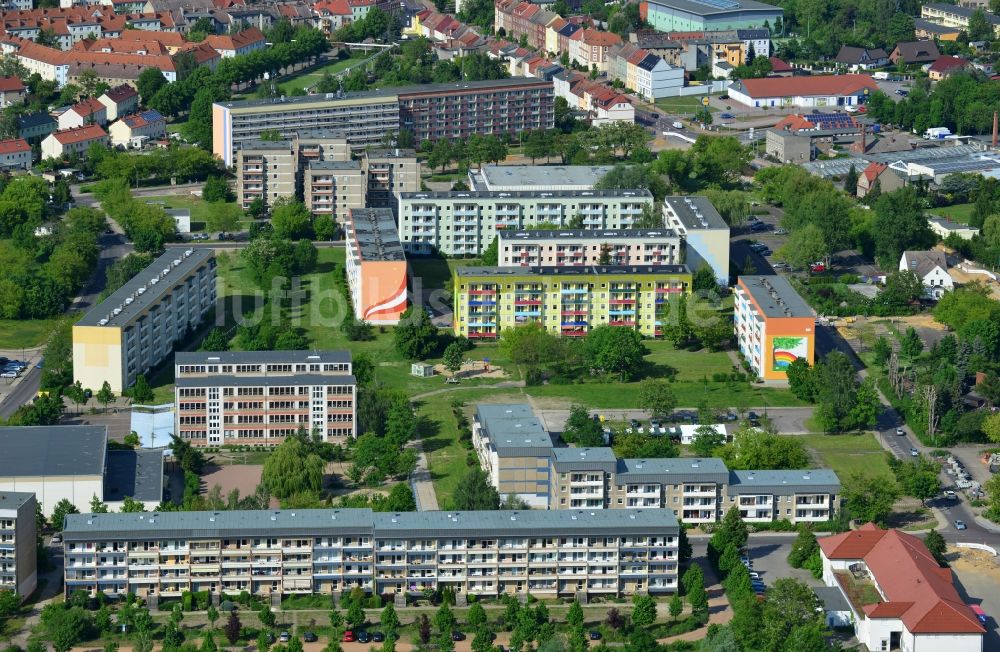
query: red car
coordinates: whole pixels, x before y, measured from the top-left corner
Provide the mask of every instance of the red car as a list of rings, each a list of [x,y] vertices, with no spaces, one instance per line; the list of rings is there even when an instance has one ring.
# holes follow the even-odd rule
[[[810,265],[810,270],[814,273],[821,273],[826,271],[825,264],[821,262],[817,262]]]
[[[355,642],[355,637],[353,631],[348,630],[343,633],[342,642]]]

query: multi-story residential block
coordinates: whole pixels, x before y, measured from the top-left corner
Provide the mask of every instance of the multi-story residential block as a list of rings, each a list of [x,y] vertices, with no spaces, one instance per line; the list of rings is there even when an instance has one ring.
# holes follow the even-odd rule
[[[488,164],[482,166],[477,170],[470,170],[468,177],[470,189],[476,191],[510,192],[533,191],[582,191],[593,190],[593,186],[611,170],[613,166],[602,166],[572,165],[566,166],[498,165]]]
[[[545,222],[565,226],[568,220],[580,216],[585,229],[626,229],[642,215],[644,208],[652,208],[653,198],[647,189],[631,190],[482,192],[434,192],[398,193],[398,216],[400,237],[409,253],[424,254],[439,251],[447,255],[477,255],[490,244],[500,231],[508,229],[522,229]]]
[[[696,270],[706,265],[715,272],[717,283],[725,287],[729,285],[730,249],[730,228],[709,200],[702,196],[669,196],[664,198],[662,209],[665,227],[675,230],[684,239],[686,254],[685,262],[691,270]]]
[[[482,467],[502,498],[513,495],[536,508],[552,510],[579,509],[670,509],[685,523],[715,523],[734,505],[747,522],[766,522],[785,519],[793,523],[821,522],[832,518],[839,506],[840,481],[829,469],[776,471],[729,471],[720,458],[618,459],[610,447],[557,447],[528,404],[478,404],[472,420],[472,441]]]
[[[90,311],[73,326],[73,378],[85,387],[99,389],[106,380],[114,392],[118,393],[132,385],[139,374],[146,374],[173,352],[175,345],[196,328],[215,305],[216,295],[216,266],[212,249],[189,249],[168,251]]]
[[[23,114],[17,118],[18,135],[30,143],[39,143],[47,136],[57,129],[59,123],[45,110],[32,113]]]
[[[679,89],[684,86],[684,71],[682,67],[670,65],[659,56],[630,43],[613,45],[607,52],[607,70],[610,77],[619,80],[629,89],[648,99],[652,99],[679,95]]]
[[[100,126],[96,124],[90,124],[85,126],[63,130],[54,131],[41,141],[41,155],[43,160],[49,158],[56,159],[74,154],[83,155],[92,144],[96,143],[107,146],[110,141],[107,132]]]
[[[0,140],[0,168],[7,170],[16,170],[14,169],[26,170],[30,168],[32,163],[32,148],[24,138],[14,138],[14,139]]]
[[[502,231],[498,234],[498,266],[503,267],[573,266],[578,267],[598,265],[679,265],[682,258],[682,238],[672,229],[658,229],[636,230],[627,229],[615,231],[583,230],[548,230]]]
[[[386,133],[407,129],[417,141],[464,138],[474,134],[489,135],[514,134],[529,130],[551,128],[554,123],[554,101],[551,82],[528,78],[508,79],[442,84],[432,84],[350,94],[329,94],[276,100],[257,100],[213,105],[213,152],[228,165],[234,164],[235,153],[245,141],[257,140],[262,131],[275,130],[287,138],[301,130],[323,128],[341,130],[354,150],[381,143]]]
[[[971,7],[942,3],[926,3],[921,6],[921,19],[946,27],[961,30],[968,30],[969,20],[977,10]],[[1000,38],[1000,17],[986,10],[985,18],[992,26],[996,35]]]
[[[345,132],[337,129],[312,129],[310,130],[301,130],[295,133],[292,139],[297,145],[300,167],[304,166],[313,161],[344,161],[351,160],[352,150]]]
[[[274,141],[257,140],[245,143],[236,155],[237,202],[245,210],[257,199],[262,200],[267,208],[273,206],[278,199],[295,197],[298,163],[298,155],[294,142],[286,140]]]
[[[325,214],[333,216],[340,224],[345,224],[349,211],[365,206],[367,179],[358,161],[337,161],[326,160],[309,162],[304,169],[303,192],[306,206],[315,215]]]
[[[798,358],[804,358],[811,366],[814,362],[815,342],[815,314],[786,279],[780,276],[740,276],[735,291],[734,314],[734,328],[741,352],[758,378],[769,380],[785,380],[787,367]]]
[[[345,267],[355,318],[375,324],[396,325],[408,305],[407,294],[407,265],[402,246],[399,240],[392,210],[387,208],[354,208],[349,211],[346,227],[347,249]]]
[[[175,431],[178,437],[197,446],[244,445],[277,445],[300,430],[317,435],[325,441],[340,443],[356,435],[356,385],[349,351],[260,351],[256,352],[177,352],[174,359],[175,373]]]
[[[670,298],[688,292],[691,280],[690,270],[684,265],[634,266],[544,267],[457,267],[454,272],[454,333],[474,339],[496,339],[502,329],[536,322],[553,334],[580,338],[597,326],[610,325],[633,329],[649,337],[660,337]]]
[[[367,206],[375,208],[395,208],[395,193],[420,191],[420,164],[413,149],[396,149],[366,149],[361,155],[361,165],[367,176]]]
[[[244,591],[262,597],[290,594],[337,594],[357,587],[376,594],[419,594],[425,590],[450,589],[463,596],[528,595],[547,597],[587,595],[619,596],[640,593],[672,593],[677,589],[679,526],[671,510],[600,510],[373,513],[370,509],[308,510],[181,512],[145,514],[76,514],[67,516],[64,529],[65,591],[116,596],[132,593],[149,602],[179,596],[186,591],[235,594]]]
[[[586,28],[576,31],[569,39],[569,46],[568,55],[571,62],[575,62],[589,69],[594,66],[603,71],[607,69],[608,53],[610,48],[622,43],[621,38],[616,34],[609,32],[603,32],[590,28]]]
[[[109,122],[134,113],[139,109],[139,95],[137,90],[133,87],[127,84],[122,84],[103,93],[98,99],[106,108],[107,118]]]
[[[37,584],[37,560],[36,499],[33,493],[0,491],[0,590],[12,590],[22,601],[35,591]]]

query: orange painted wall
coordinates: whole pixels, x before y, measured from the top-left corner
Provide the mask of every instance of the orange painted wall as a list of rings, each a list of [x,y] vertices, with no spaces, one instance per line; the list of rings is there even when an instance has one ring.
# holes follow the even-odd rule
[[[385,324],[396,324],[408,305],[407,294],[407,263],[403,261],[373,261],[361,263],[361,299],[362,313],[359,318],[374,323]]]
[[[805,338],[806,354],[802,356],[812,365],[815,357],[815,319],[811,317],[796,318],[788,317],[767,319],[763,355],[763,371],[765,380],[783,380],[788,379],[786,373],[775,369],[775,354],[774,337],[800,337]]]

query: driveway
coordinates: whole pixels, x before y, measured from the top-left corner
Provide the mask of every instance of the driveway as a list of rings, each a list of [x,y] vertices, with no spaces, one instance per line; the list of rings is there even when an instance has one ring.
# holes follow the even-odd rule
[[[997,589],[1000,578],[1000,565],[997,558],[977,554],[957,559],[949,553],[949,559],[958,582],[956,587],[965,603],[979,605],[986,612],[988,619],[986,626],[987,632],[984,642],[984,650],[1000,650],[1000,598],[1000,593]]]

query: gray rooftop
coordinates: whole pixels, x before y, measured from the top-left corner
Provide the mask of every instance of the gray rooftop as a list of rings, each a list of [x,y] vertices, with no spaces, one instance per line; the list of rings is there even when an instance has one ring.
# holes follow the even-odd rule
[[[748,494],[759,492],[781,494],[794,490],[813,491],[820,493],[839,493],[842,486],[838,477],[832,469],[814,469],[810,470],[730,470],[728,491],[729,495]]]
[[[256,139],[241,142],[241,150],[244,154],[256,151],[274,151],[279,150],[286,151],[291,155],[293,147],[291,139],[267,140],[263,140]]]
[[[786,278],[776,275],[752,275],[738,277],[741,284],[747,288],[754,301],[767,318],[797,317],[814,317],[813,311],[794,289]]]
[[[0,427],[0,478],[55,476],[99,476],[104,473],[107,447],[107,426],[58,425],[54,426],[34,426]]]
[[[967,19],[971,17],[977,8],[941,3],[926,3],[922,6],[931,8],[960,16]],[[1000,17],[988,11],[984,11],[986,19],[988,22],[994,25],[1000,24]]]
[[[815,586],[811,588],[815,594],[823,604],[826,612],[850,612],[852,610],[847,600],[839,587]]]
[[[689,231],[703,229],[728,229],[729,227],[708,198],[701,196],[669,196],[664,198],[664,207],[669,206],[676,215],[682,227]]]
[[[499,454],[506,456],[526,455],[547,456],[553,445],[552,440],[541,421],[535,416],[533,410],[526,404],[481,404],[476,405],[476,417],[493,446]]]
[[[74,514],[66,517],[63,533],[65,541],[90,541],[96,536],[129,540],[140,540],[150,537],[195,539],[237,536],[276,535],[324,536],[330,534],[358,534],[380,538],[413,536],[500,537],[504,536],[661,534],[676,535],[678,524],[672,510],[610,510],[498,511],[374,513],[369,509],[319,509],[313,510],[257,510],[106,514]]]
[[[175,365],[185,365],[215,363],[221,364],[314,363],[350,363],[352,359],[351,352],[346,350],[328,350],[326,351],[239,351],[209,352],[205,351],[185,352],[179,351],[175,353]]]
[[[691,481],[702,481],[723,484],[728,480],[728,470],[721,458],[657,458],[653,459],[619,459],[616,474],[618,479],[623,482],[651,482],[665,484],[673,484]]]
[[[369,148],[362,153],[368,158],[384,158],[388,159],[407,158],[416,158],[416,152],[414,149],[400,148]]]
[[[501,241],[516,241],[581,240],[628,240],[676,238],[677,234],[673,230],[665,228],[663,229],[632,229],[610,230],[582,229],[540,229],[513,231],[504,229],[498,232]]]
[[[360,162],[355,160],[347,161],[321,161],[313,160],[308,163],[308,168],[311,170],[353,170],[360,171],[361,167]]]
[[[610,447],[574,448],[553,448],[551,452],[552,464],[556,471],[572,471],[601,470],[612,474],[616,469],[618,459]]]
[[[131,451],[121,450],[108,451],[107,468],[104,481],[104,502],[120,502],[127,496],[140,501],[152,501],[159,502],[162,498],[164,473],[163,468],[163,455],[161,450],[136,449]]]
[[[562,165],[556,166],[512,165],[484,165],[478,174],[469,174],[476,190],[509,190],[520,188],[538,186],[578,186],[582,189],[589,189],[611,170],[613,166],[570,166]]]
[[[653,199],[650,191],[646,189],[611,189],[609,190],[553,190],[549,191],[541,190],[519,191],[455,191],[429,192],[431,191],[397,193],[398,197],[405,201],[434,200],[449,200],[456,201],[481,199],[485,200],[498,199],[546,198],[559,199],[618,198]]]
[[[400,96],[430,94],[451,91],[458,93],[466,91],[477,91],[525,85],[553,87],[551,83],[540,79],[524,77],[512,77],[498,80],[466,81],[454,83],[443,83],[403,86],[349,93],[330,93],[296,97],[271,98],[219,103],[230,109],[239,109],[272,105],[276,108],[284,106],[316,104],[333,101],[350,101],[362,99],[383,99],[393,101]]]
[[[102,302],[92,308],[75,324],[79,326],[106,326],[111,327],[128,325],[131,320],[162,300],[165,295],[169,294],[180,280],[203,265],[211,262],[214,255],[213,249],[200,248],[181,251],[177,249],[169,249],[146,268],[137,274]],[[99,323],[105,319],[109,321],[103,324]],[[120,309],[119,314],[113,313]]]
[[[737,2],[732,0],[652,0],[652,4],[672,8],[702,17],[716,17],[717,15],[732,14],[742,15],[748,12],[770,12],[783,13],[780,8],[752,0],[741,0]]]
[[[457,276],[461,277],[520,276],[571,276],[649,274],[669,275],[676,274],[689,274],[691,270],[685,265],[676,265],[610,266],[592,265],[594,266],[536,267],[458,267],[455,271]]]
[[[928,215],[928,221],[933,222],[948,230],[956,230],[969,229],[977,232],[980,230],[967,224],[954,221],[942,216],[932,215]]]
[[[347,134],[343,129],[327,128],[315,128],[313,129],[300,129],[296,131],[295,138],[301,142],[305,140],[310,141],[318,142],[336,140],[347,140]]]
[[[16,492],[4,491],[0,493],[0,510],[16,510],[29,501],[35,499],[35,494],[30,492]]]
[[[355,242],[362,261],[400,262],[405,260],[404,252],[399,238],[393,211],[388,208],[351,208],[347,224],[348,240]]]
[[[242,376],[211,374],[204,377],[182,377],[177,379],[175,384],[177,388],[202,387],[247,386],[251,387],[270,386],[351,385],[357,384],[354,375],[308,374],[276,375],[260,375]]]

